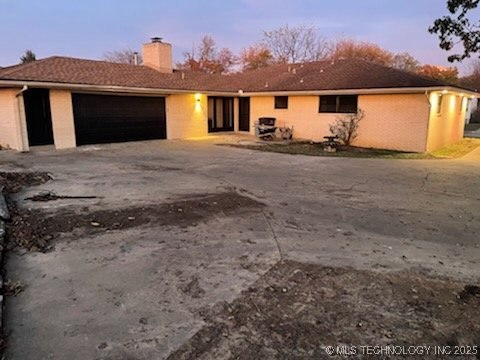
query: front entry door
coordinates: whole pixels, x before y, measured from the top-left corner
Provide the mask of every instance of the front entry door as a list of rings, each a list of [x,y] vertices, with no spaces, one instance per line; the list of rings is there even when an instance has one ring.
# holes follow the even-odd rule
[[[250,98],[248,97],[240,97],[239,100],[239,130],[242,131],[250,131]]]
[[[233,115],[234,117],[233,98],[231,97],[208,97],[208,128],[209,132],[230,131],[234,131],[234,124]]]

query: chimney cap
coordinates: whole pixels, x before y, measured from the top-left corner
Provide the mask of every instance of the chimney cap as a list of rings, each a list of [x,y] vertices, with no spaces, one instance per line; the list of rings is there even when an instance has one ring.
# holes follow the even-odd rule
[[[152,43],[161,43],[163,38],[161,37],[152,37],[151,39]]]

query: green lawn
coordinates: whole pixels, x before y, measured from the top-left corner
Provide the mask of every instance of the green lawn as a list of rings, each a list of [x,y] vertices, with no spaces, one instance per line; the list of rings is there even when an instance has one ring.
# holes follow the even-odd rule
[[[433,152],[430,154],[437,158],[449,158],[449,159],[462,157],[475,149],[480,146],[480,139],[469,138],[465,138],[460,142],[445,148]]]
[[[268,143],[264,143],[257,145],[227,145],[234,147],[269,152],[283,153],[287,154],[298,155],[334,157],[373,158],[390,159],[445,159],[458,158],[463,156],[480,146],[480,139],[465,139],[456,144],[440,150],[430,153],[413,153],[389,150],[376,149],[352,147],[345,147],[334,153],[324,152],[321,145],[307,142],[293,142],[289,144]]]

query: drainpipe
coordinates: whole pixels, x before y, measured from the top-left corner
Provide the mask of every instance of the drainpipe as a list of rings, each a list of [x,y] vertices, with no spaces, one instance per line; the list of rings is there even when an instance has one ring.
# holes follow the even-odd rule
[[[29,89],[27,85],[24,85],[23,87],[16,95],[17,99],[21,94],[22,96],[23,92],[27,91]]]
[[[24,133],[27,133],[25,128],[26,124],[25,115],[25,111],[23,99],[23,93],[29,89],[27,85],[24,85],[22,89],[16,94],[18,114],[18,127],[17,135],[20,140],[20,151],[25,152],[29,150],[28,139],[26,144],[25,142]]]

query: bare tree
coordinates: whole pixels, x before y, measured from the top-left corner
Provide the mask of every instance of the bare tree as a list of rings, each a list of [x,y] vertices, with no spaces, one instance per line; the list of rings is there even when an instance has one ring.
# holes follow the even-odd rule
[[[480,88],[480,60],[477,59],[470,65],[468,74],[460,79],[460,84],[464,86],[479,90]]]
[[[344,145],[349,146],[358,135],[358,131],[359,125],[365,114],[363,110],[359,109],[356,113],[347,115],[337,118],[335,122],[329,126],[331,133],[339,138],[339,139]]]
[[[102,59],[109,62],[118,63],[134,64],[135,62],[135,51],[129,48],[124,49],[120,50],[109,51],[103,54]],[[140,54],[139,56],[137,52],[138,59],[138,63],[141,63],[141,59]]]
[[[316,29],[312,26],[303,26],[290,27],[286,25],[271,31],[264,31],[263,35],[263,43],[271,52],[276,62],[291,63],[314,61],[321,60],[327,56],[331,48],[329,42],[317,34]]]
[[[36,54],[31,50],[26,50],[24,54],[24,55],[21,56],[20,60],[22,64],[28,63],[31,62],[36,61]]]
[[[418,71],[421,66],[421,63],[415,58],[410,54],[406,52],[402,53],[399,53],[394,55],[393,60],[393,67],[397,69],[415,73],[416,72]]]
[[[214,39],[210,36],[205,36],[201,39],[201,43],[196,49],[193,45],[191,52],[184,52],[184,62],[175,64],[178,69],[184,69],[193,71],[197,71],[209,73],[229,73],[236,62],[236,58],[229,48],[223,48],[218,51]]]

